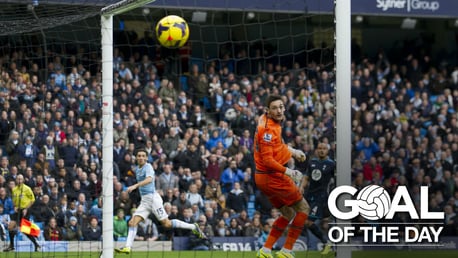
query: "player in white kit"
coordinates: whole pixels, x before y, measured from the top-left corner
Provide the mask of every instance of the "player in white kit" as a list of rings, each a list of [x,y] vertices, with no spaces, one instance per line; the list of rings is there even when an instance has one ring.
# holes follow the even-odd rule
[[[138,188],[141,197],[141,201],[139,206],[128,223],[129,227],[128,234],[125,247],[114,249],[118,253],[130,254],[134,239],[137,233],[137,227],[140,222],[148,217],[152,212],[156,217],[160,221],[164,228],[179,228],[192,230],[192,233],[196,235],[200,238],[206,238],[197,223],[193,224],[187,223],[177,219],[169,220],[168,215],[165,211],[162,198],[157,192],[155,186],[155,172],[151,164],[147,162],[147,151],[144,149],[140,149],[136,151],[137,169],[135,170],[137,183],[128,187],[126,191],[129,193]]]

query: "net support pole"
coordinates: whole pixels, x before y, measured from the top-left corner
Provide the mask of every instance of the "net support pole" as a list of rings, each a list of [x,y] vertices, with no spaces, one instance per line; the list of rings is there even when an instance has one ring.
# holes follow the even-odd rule
[[[337,174],[336,178],[338,186],[351,184],[351,150],[351,134],[351,0],[335,0],[336,44],[336,125],[337,153],[336,157],[337,167]],[[337,247],[336,258],[351,258],[351,247],[347,246]],[[338,200],[337,207],[343,207],[343,200]],[[348,223],[348,221],[336,221],[340,223]]]
[[[114,205],[113,194],[113,14],[107,14],[105,15],[101,15],[101,30],[102,40],[101,44],[102,48],[102,91],[103,95],[102,104],[102,113],[103,147],[102,152],[103,168],[102,166],[103,174],[102,187],[103,195],[103,231],[102,258],[114,258],[113,222],[113,209]]]
[[[102,134],[103,140],[102,157],[103,163],[102,171],[103,177],[102,181],[103,211],[103,236],[101,257],[106,258],[114,257],[113,221],[113,209],[114,205],[113,184],[113,97],[113,16],[145,5],[156,0],[123,0],[103,8],[101,11],[102,59],[102,92],[103,96],[102,103]]]

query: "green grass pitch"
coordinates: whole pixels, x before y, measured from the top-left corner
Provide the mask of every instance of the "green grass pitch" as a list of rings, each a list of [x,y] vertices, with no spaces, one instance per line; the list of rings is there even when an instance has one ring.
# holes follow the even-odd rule
[[[256,258],[256,252],[252,252],[218,251],[155,251],[148,252],[140,251],[136,252],[134,251],[129,254],[114,254],[114,258]],[[39,253],[17,252],[18,253],[11,252],[9,253],[0,253],[0,258],[77,258],[100,258],[100,253],[90,252],[83,252],[51,253],[43,252]],[[318,251],[303,251],[299,252],[296,252],[296,258],[329,258],[334,257],[334,254],[330,254],[325,256],[320,255]]]
[[[214,251],[165,251],[137,252],[133,251],[130,255],[122,254],[114,254],[114,258],[256,258],[256,252]],[[444,251],[434,250],[417,250],[415,251],[354,251],[351,258],[429,258],[433,257],[448,258],[458,258],[458,250],[448,250]],[[0,253],[0,257],[3,258],[57,258],[100,258],[100,253],[80,252],[54,253],[43,252],[39,253],[16,252],[4,253]],[[325,256],[321,254],[317,251],[300,252],[296,252],[296,258],[331,258],[335,257],[335,253],[331,253]]]

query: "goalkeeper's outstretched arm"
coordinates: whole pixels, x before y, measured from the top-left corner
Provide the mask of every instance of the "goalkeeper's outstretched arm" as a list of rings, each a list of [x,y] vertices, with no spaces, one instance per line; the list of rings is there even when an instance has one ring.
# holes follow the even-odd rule
[[[304,152],[300,150],[294,148],[290,146],[288,146],[288,150],[289,150],[292,156],[292,157],[301,162],[304,162],[306,160],[306,156]]]

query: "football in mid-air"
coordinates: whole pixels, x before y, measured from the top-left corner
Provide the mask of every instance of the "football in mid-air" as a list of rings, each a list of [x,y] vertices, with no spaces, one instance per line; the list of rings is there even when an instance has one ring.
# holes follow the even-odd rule
[[[163,18],[157,23],[156,28],[156,36],[158,40],[161,45],[167,48],[179,48],[185,45],[189,37],[189,27],[186,21],[182,17],[174,15],[170,15]]]

